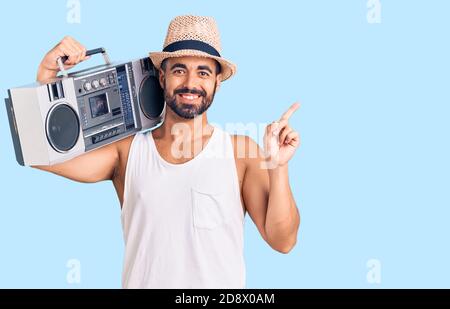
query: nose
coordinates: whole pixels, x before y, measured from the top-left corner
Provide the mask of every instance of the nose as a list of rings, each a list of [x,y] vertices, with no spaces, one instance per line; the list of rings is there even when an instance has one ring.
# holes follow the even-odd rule
[[[197,79],[195,73],[196,72],[190,72],[184,76],[186,76],[186,78],[184,84],[185,87],[192,90],[193,89],[198,89],[197,84]]]

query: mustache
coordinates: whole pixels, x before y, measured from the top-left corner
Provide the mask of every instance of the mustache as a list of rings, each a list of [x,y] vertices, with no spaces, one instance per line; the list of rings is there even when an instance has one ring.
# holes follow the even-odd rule
[[[197,95],[205,97],[206,95],[206,91],[203,90],[191,89],[185,87],[185,88],[178,89],[174,91],[174,95],[179,94],[197,94]]]

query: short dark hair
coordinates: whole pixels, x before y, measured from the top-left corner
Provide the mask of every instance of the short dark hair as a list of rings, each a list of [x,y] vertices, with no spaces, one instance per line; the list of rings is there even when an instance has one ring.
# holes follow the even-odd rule
[[[216,71],[216,75],[220,74],[221,72],[221,66],[219,62],[217,60],[213,59],[215,62],[216,66],[215,71]],[[167,58],[163,60],[160,66],[163,71],[165,72],[167,63],[167,60],[170,58]]]

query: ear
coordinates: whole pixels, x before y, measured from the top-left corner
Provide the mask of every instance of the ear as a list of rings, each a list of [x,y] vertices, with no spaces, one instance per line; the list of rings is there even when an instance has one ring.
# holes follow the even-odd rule
[[[215,91],[217,92],[220,88],[222,76],[222,73],[219,73],[216,77],[216,87]]]
[[[164,73],[162,69],[160,67],[159,72],[159,82],[162,89],[164,89]]]

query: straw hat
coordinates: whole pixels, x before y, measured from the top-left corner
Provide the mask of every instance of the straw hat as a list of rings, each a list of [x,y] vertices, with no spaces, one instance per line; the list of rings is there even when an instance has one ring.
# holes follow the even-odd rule
[[[222,81],[226,80],[236,73],[236,65],[221,57],[221,50],[220,37],[217,25],[214,19],[210,17],[186,15],[187,16],[177,16],[170,22],[167,33],[162,52],[150,52],[149,55],[151,60],[156,68],[159,69],[161,64],[164,59],[171,57],[194,56],[205,57],[217,60],[221,64],[222,77]]]

